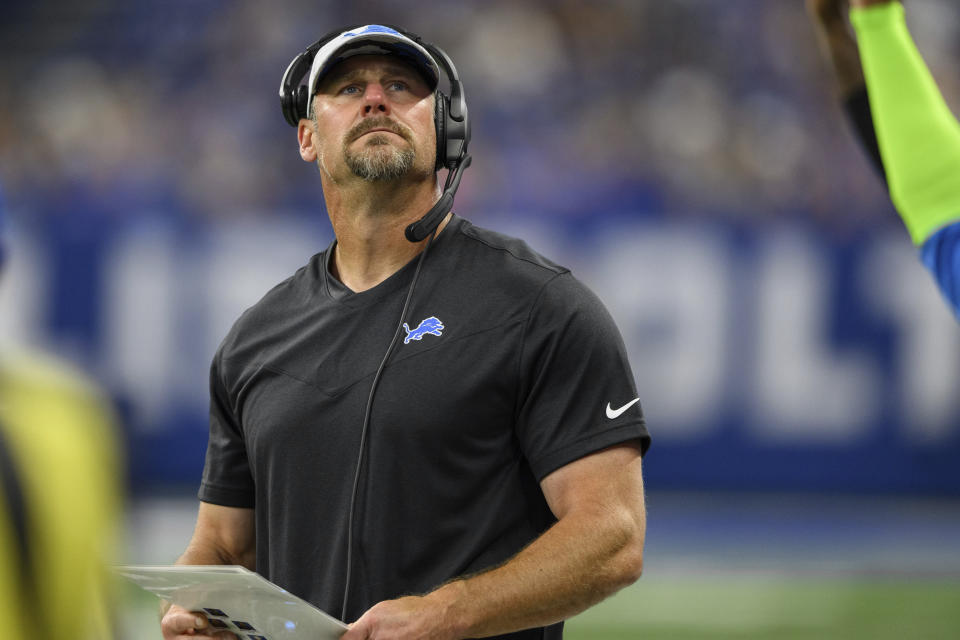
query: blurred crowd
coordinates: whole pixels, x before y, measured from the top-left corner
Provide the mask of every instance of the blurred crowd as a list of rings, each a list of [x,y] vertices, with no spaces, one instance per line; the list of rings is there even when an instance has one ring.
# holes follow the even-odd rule
[[[490,211],[586,221],[599,210],[649,216],[689,216],[753,222],[796,216],[843,235],[875,224],[898,224],[885,195],[849,133],[801,0],[599,0],[471,0],[463,2],[432,0],[297,0],[274,2],[255,0],[65,0],[38,2],[6,0],[0,8],[0,177],[11,212],[25,224],[55,225],[82,234],[110,225],[115,228],[157,217],[184,225],[284,214],[322,216],[322,197],[314,166],[299,161],[294,131],[281,119],[277,94],[281,74],[295,54],[335,26],[373,21],[403,25],[449,51],[465,83],[474,129],[473,162],[458,201],[459,210],[477,218]],[[908,17],[921,48],[951,105],[960,97],[957,69],[960,6],[948,0],[914,0]]]

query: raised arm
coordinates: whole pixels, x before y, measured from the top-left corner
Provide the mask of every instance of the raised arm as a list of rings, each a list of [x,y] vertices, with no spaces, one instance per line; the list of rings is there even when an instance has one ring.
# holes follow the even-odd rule
[[[950,111],[907,31],[902,4],[896,2],[869,0],[853,0],[851,18],[856,30],[870,98],[871,109],[892,198],[915,244],[920,245],[942,227],[960,218],[960,126]]]
[[[948,107],[907,30],[903,6],[898,2],[886,0],[852,0],[851,19],[856,31],[870,99],[870,104],[892,199],[906,226],[914,243],[921,247],[922,260],[931,272],[956,315],[960,318],[960,125]]]
[[[253,509],[227,507],[201,502],[194,532],[191,540],[176,564],[195,565],[238,564],[253,570],[255,566],[255,526]],[[208,630],[207,620],[204,615],[188,611],[174,604],[166,610],[161,621],[161,628],[164,640],[176,640],[212,638],[236,638],[233,634],[226,632],[214,633]]]
[[[861,145],[879,176],[885,180],[885,174],[871,114],[867,89],[855,36],[848,19],[849,0],[806,0],[807,9],[816,33],[822,56],[831,67],[837,92],[849,122]]]
[[[902,4],[895,0],[807,0],[807,7],[816,28],[822,51],[834,70],[836,82],[849,120],[879,175],[887,181],[891,197],[915,244],[921,247],[921,259],[933,275],[956,316],[960,317],[960,147],[960,125],[949,110],[907,30]],[[848,10],[857,38],[844,17]],[[853,65],[854,60],[862,66],[862,72]]]

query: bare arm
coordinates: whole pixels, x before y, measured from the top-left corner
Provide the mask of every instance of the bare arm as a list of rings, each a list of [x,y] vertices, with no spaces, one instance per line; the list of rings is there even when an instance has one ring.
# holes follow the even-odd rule
[[[540,485],[558,522],[505,564],[472,577],[452,581],[428,595],[381,602],[366,612],[351,628],[342,640],[366,639],[393,640],[424,637],[450,639],[488,636],[555,623],[582,611],[636,580],[641,574],[645,528],[645,511],[640,452],[633,444],[612,447],[576,461],[548,475]]]
[[[201,502],[199,507],[197,523],[191,540],[176,564],[193,565],[236,564],[253,570],[255,563],[254,509],[227,507]]]
[[[831,64],[840,96],[845,99],[855,92],[865,87],[865,81],[856,39],[847,19],[851,7],[860,8],[889,3],[896,0],[806,0],[807,9],[815,28],[823,57]]]
[[[870,110],[867,88],[855,35],[847,16],[850,10],[851,0],[806,0],[807,9],[815,29],[823,57],[832,67],[835,86],[850,126],[879,176],[886,181],[885,172]],[[868,0],[852,0],[854,7]]]
[[[236,564],[253,570],[255,565],[255,530],[253,509],[226,507],[200,502],[197,522],[191,541],[175,564],[194,565]],[[179,640],[189,638],[196,640],[207,638],[236,638],[230,632],[204,636],[204,630],[208,627],[205,615],[191,612],[178,606],[165,605],[161,622],[161,627],[164,640]]]
[[[852,30],[847,20],[849,9],[848,0],[806,0],[806,6],[816,32],[822,55],[833,69],[836,86],[841,99],[845,99],[865,87],[865,82],[856,41]]]

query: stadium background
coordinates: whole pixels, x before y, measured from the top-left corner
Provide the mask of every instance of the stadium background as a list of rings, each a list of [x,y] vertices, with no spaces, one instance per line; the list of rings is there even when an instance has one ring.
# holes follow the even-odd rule
[[[473,165],[464,178],[455,210],[478,224],[524,237],[535,248],[572,268],[605,301],[624,332],[654,443],[646,465],[650,512],[647,573],[639,585],[570,626],[581,637],[634,637],[794,637],[882,635],[932,623],[930,633],[960,628],[960,331],[919,263],[880,183],[848,132],[800,0],[670,1],[635,0],[264,2],[249,0],[30,2],[8,0],[0,8],[0,186],[13,252],[0,294],[0,342],[37,344],[77,362],[107,389],[119,408],[129,465],[129,561],[172,562],[189,534],[206,438],[206,373],[213,350],[239,313],[332,240],[314,167],[298,159],[294,132],[280,117],[276,93],[282,71],[296,52],[336,25],[373,21],[401,24],[447,49],[463,77],[473,122]],[[960,105],[960,8],[946,0],[912,0],[907,10],[911,28],[951,106]],[[129,594],[128,625],[141,629],[142,601]]]

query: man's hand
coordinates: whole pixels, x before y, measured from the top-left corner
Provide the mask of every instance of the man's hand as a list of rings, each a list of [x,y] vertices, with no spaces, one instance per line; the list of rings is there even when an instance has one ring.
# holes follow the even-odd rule
[[[341,640],[457,640],[462,637],[453,624],[449,605],[444,604],[446,591],[457,588],[453,582],[423,597],[411,596],[380,602],[371,608],[352,624]]]
[[[847,21],[850,5],[848,0],[806,0],[807,10],[815,29],[822,56],[828,61],[833,69],[838,92],[843,99],[862,89],[865,84],[856,41],[852,30]]]
[[[200,640],[204,639],[229,640],[237,640],[237,636],[229,631],[217,630],[210,627],[205,614],[189,611],[174,604],[165,614],[161,621],[161,629],[164,640]]]
[[[826,26],[845,21],[848,8],[848,0],[807,0],[806,4],[808,12],[820,25]]]
[[[836,25],[844,24],[850,7],[863,8],[880,4],[887,4],[896,0],[805,0],[809,15],[821,26],[827,28]]]
[[[228,507],[201,502],[193,536],[184,554],[178,559],[177,564],[186,565],[221,565],[238,564],[253,570],[255,564],[255,518],[253,509]],[[174,604],[167,609],[162,609],[161,627],[163,640],[179,640],[209,638],[216,638],[220,640],[237,640],[237,636],[231,632],[212,627],[204,614],[188,611]]]

